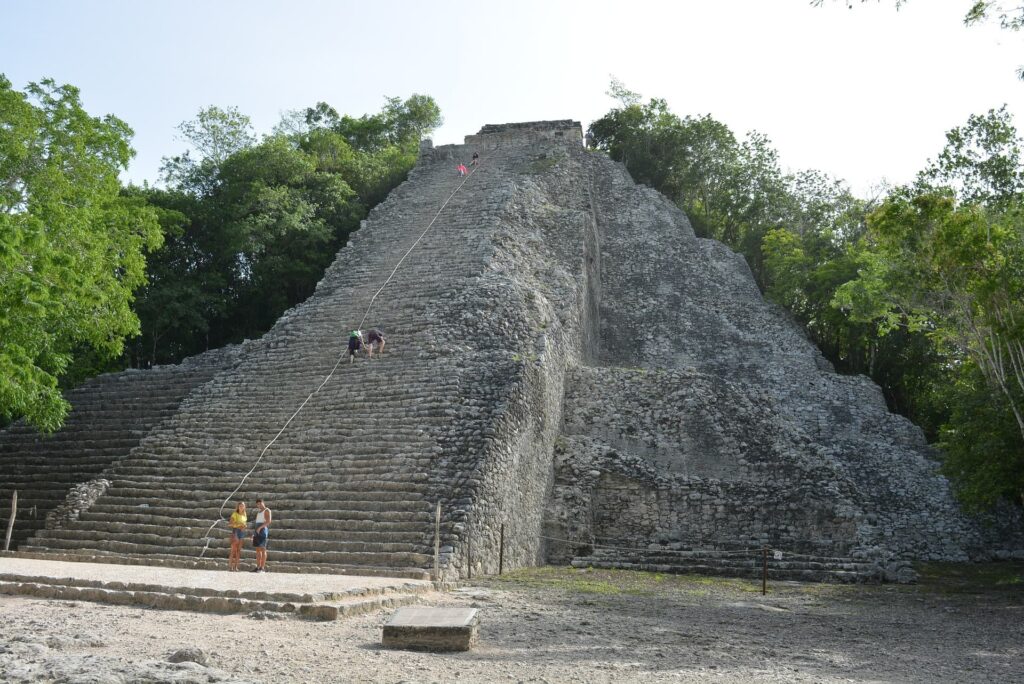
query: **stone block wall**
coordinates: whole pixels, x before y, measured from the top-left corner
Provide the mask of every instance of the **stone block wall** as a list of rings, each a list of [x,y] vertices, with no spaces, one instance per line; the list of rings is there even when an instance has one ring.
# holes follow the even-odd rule
[[[563,560],[592,544],[655,550],[666,545],[696,553],[769,544],[789,552],[841,559],[902,560],[947,560],[1024,555],[1024,527],[1018,510],[986,521],[966,516],[958,507],[919,428],[888,411],[879,389],[864,377],[839,376],[786,313],[763,299],[743,258],[717,242],[696,238],[685,215],[661,194],[634,184],[622,168],[597,155],[582,154],[577,172],[593,204],[601,262],[598,350],[566,386],[563,433],[557,450],[555,487],[546,527],[549,537],[569,540],[552,549],[552,560]]]
[[[499,136],[501,145],[485,164],[499,160],[511,188],[490,230],[493,248],[486,270],[471,289],[439,316],[458,322],[449,330],[452,338],[470,341],[466,347],[492,354],[489,366],[464,391],[463,412],[454,414],[453,441],[459,446],[437,474],[438,480],[450,479],[454,471],[459,481],[451,494],[452,524],[445,540],[446,563],[454,576],[467,576],[471,544],[473,573],[497,572],[500,555],[507,569],[544,562],[542,531],[544,513],[552,488],[551,452],[560,429],[565,371],[580,362],[587,336],[585,310],[592,295],[585,265],[595,238],[585,204],[564,206],[551,179],[567,176],[568,169],[558,170],[578,144],[579,136],[560,136],[553,141],[532,134],[539,124],[532,124],[529,135],[508,135],[502,130],[467,138],[477,145],[498,147],[491,136]],[[447,158],[446,149],[437,148],[435,157]],[[504,528],[504,553],[498,548]],[[467,443],[466,434],[482,438]],[[485,399],[476,399],[489,390]]]

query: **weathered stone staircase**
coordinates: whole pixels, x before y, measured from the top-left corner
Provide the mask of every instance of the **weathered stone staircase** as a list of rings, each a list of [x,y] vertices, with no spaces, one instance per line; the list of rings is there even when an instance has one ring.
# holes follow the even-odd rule
[[[145,371],[133,370],[100,376],[69,392],[67,398],[73,407],[62,430],[52,435],[43,435],[23,424],[15,424],[0,434],[0,520],[8,521],[13,491],[18,491],[18,510],[12,537],[12,549],[43,527],[47,517],[65,498],[73,486],[98,476],[115,462],[128,454],[150,430],[173,414],[187,395],[233,362],[239,351],[236,346],[190,358],[180,365],[158,367]]]
[[[484,164],[467,179],[459,178],[447,155],[470,156],[470,148],[446,148],[446,153],[424,159],[410,179],[377,208],[331,267],[312,298],[289,312],[257,343],[251,344],[231,373],[221,374],[191,395],[171,418],[149,432],[136,448],[101,473],[113,484],[80,519],[60,529],[41,530],[21,548],[25,554],[125,561],[146,560],[203,567],[227,555],[228,539],[222,523],[206,549],[209,524],[232,511],[235,501],[263,496],[274,513],[270,545],[274,569],[348,571],[424,576],[433,563],[435,505],[445,502],[445,544],[450,550],[453,478],[443,454],[462,450],[475,439],[450,433],[456,409],[485,416],[488,387],[469,386],[489,374],[488,336],[479,330],[472,349],[450,333],[445,308],[486,269],[503,186],[502,151],[484,151]],[[303,401],[322,384],[342,355],[348,330],[360,324],[372,297],[422,234],[421,240],[374,303],[363,326],[379,325],[389,338],[386,353],[372,360],[361,355],[352,366],[345,360],[288,425],[226,508],[220,507]],[[423,233],[442,205],[465,180],[428,233]]]

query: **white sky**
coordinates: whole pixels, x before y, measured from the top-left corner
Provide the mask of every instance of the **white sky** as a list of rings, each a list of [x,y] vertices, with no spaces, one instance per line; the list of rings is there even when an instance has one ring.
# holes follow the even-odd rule
[[[816,168],[849,181],[859,194],[881,180],[906,182],[943,147],[945,131],[1006,102],[1024,131],[1024,84],[1015,78],[1015,68],[1024,62],[1024,36],[989,26],[964,28],[961,20],[972,0],[911,0],[897,13],[891,0],[848,8],[842,0],[814,9],[807,0],[560,1],[556,0],[359,2],[232,0],[71,1],[0,0],[0,69],[18,87],[47,76],[80,87],[86,108],[93,114],[114,113],[134,127],[137,156],[128,174],[133,181],[155,180],[161,157],[183,151],[174,127],[206,105],[235,106],[252,117],[258,132],[269,132],[283,111],[326,101],[345,114],[377,112],[387,95],[430,94],[438,100],[447,122],[434,136],[436,144],[457,142],[486,124],[566,117],[590,123],[614,104],[605,94],[612,74],[646,97],[664,97],[677,115],[710,113],[740,134],[754,128],[771,137],[786,169]]]

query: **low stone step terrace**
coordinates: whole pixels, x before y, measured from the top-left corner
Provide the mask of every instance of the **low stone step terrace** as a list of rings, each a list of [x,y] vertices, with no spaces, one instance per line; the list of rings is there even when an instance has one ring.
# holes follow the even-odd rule
[[[240,348],[231,347],[187,359],[183,364],[100,375],[66,394],[72,408],[63,429],[51,435],[41,434],[32,427],[18,423],[0,432],[0,520],[8,521],[13,490],[18,492],[18,511],[12,536],[12,548],[23,542],[44,524],[46,517],[67,495],[72,486],[92,479],[129,453],[149,431],[173,415],[188,394],[234,362]]]
[[[744,552],[709,550],[638,550],[619,551],[612,549],[595,549],[591,554],[572,558],[571,565],[578,568],[620,569],[679,574],[693,574],[761,579],[764,567],[764,556],[761,550],[754,549]],[[871,582],[887,579],[909,582],[916,576],[908,565],[901,576],[887,578],[877,564],[848,558],[782,553],[782,559],[776,559],[772,550],[767,555],[767,575],[769,579],[843,583]]]
[[[211,573],[197,570],[127,566],[81,562],[74,563],[24,558],[0,557],[0,594],[30,596],[50,599],[88,601],[162,609],[220,613],[273,613],[318,620],[329,620],[418,602],[434,590],[435,584],[424,580],[292,574]]]

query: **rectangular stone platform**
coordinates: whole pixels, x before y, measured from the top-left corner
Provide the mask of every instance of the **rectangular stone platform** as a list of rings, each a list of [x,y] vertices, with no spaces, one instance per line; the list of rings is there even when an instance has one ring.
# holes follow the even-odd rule
[[[19,595],[53,599],[82,600],[154,608],[203,612],[232,613],[261,611],[284,613],[319,620],[329,620],[417,601],[435,588],[433,583],[421,580],[322,574],[229,572],[135,565],[52,561],[11,557],[0,557],[0,595]]]
[[[477,641],[479,620],[476,608],[463,608],[404,607],[394,613],[383,627],[383,646],[388,648],[436,651],[465,651],[470,649]]]

